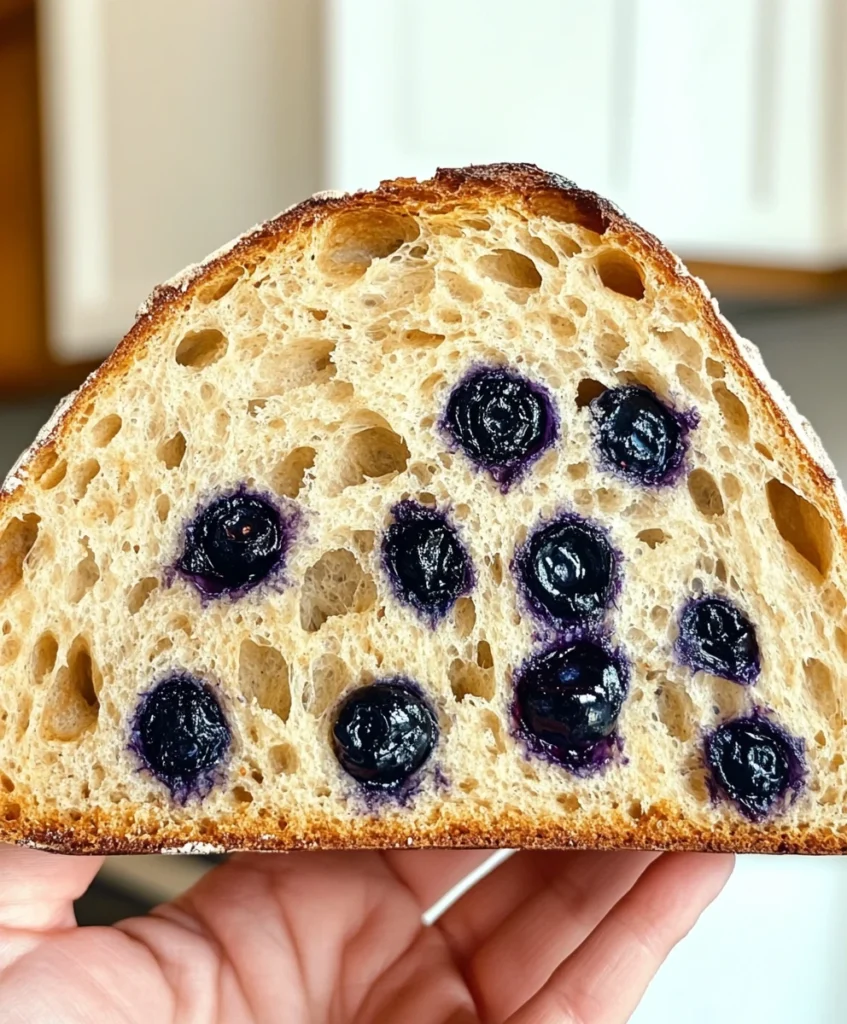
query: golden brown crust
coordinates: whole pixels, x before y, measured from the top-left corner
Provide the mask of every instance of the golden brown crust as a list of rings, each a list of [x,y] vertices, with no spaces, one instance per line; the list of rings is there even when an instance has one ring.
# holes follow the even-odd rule
[[[845,543],[847,532],[837,484],[830,472],[817,461],[795,428],[791,412],[754,372],[727,324],[720,317],[704,289],[660,241],[629,220],[606,199],[528,164],[496,164],[439,170],[431,181],[404,179],[383,182],[377,190],[340,196],[318,195],[290,209],[170,284],[157,288],[124,339],[96,373],[92,375],[17,471],[23,482],[83,414],[93,394],[116,383],[172,315],[190,305],[196,290],[228,275],[236,267],[254,264],[266,253],[338,212],[367,208],[418,210],[437,206],[441,211],[503,202],[527,214],[541,214],[576,223],[610,240],[653,268],[658,277],[694,308],[711,329],[726,359],[746,379],[770,413],[791,458],[803,473],[810,496],[827,511]],[[841,853],[847,846],[847,833],[779,827],[779,823],[718,822],[708,830],[655,810],[638,821],[622,815],[602,826],[569,830],[566,819],[502,816],[459,821],[448,807],[410,836],[399,819],[365,818],[350,826],[316,824],[302,827],[264,818],[240,827],[231,822],[208,822],[158,829],[128,820],[125,813],[90,809],[74,820],[60,816],[51,819],[6,797],[0,809],[0,837],[6,840],[75,853],[142,853],[169,850],[192,852],[199,848],[223,850],[285,850],[305,848],[458,847],[613,848],[732,851],[766,853]],[[19,501],[26,487],[0,492],[0,512]]]

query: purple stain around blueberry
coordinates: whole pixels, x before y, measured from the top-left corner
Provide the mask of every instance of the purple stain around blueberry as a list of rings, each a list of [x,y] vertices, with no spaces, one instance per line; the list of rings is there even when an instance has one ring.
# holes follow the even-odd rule
[[[335,715],[332,737],[335,754],[342,768],[366,790],[397,791],[419,771],[430,757],[438,739],[438,727],[435,713],[427,702],[409,682],[398,678],[382,680],[355,690],[343,700]]]
[[[747,716],[726,722],[708,736],[705,745],[705,756],[714,795],[724,795],[730,799],[744,816],[753,821],[760,821],[784,799],[790,790],[798,791],[802,786],[805,775],[802,742],[793,737],[757,709]]]
[[[606,390],[590,403],[590,410],[595,426],[595,439],[603,462],[608,468],[635,483],[653,485],[671,482],[682,464],[686,449],[685,436],[690,425],[685,418],[675,413],[648,389],[637,385],[626,385]]]
[[[519,670],[516,676],[514,709],[517,731],[531,752],[548,758],[578,774],[586,774],[601,767],[611,759],[618,744],[616,726],[628,689],[628,671],[621,655],[594,641],[577,640],[558,645],[530,658]]]
[[[514,370],[503,367],[483,367],[473,371],[458,384],[449,397],[444,419],[444,427],[455,443],[475,465],[486,470],[505,490],[556,439],[558,423],[551,399],[545,390]]]
[[[165,679],[142,697],[133,723],[131,746],[147,770],[168,788],[175,799],[184,800],[192,794],[204,796],[214,782],[214,774],[228,753],[232,737],[223,710],[216,696],[207,684],[186,674],[178,674]]]
[[[262,582],[283,563],[286,543],[286,525],[279,509],[268,499],[244,491],[220,497],[204,508],[186,528],[183,552],[177,565],[178,571],[191,580],[205,596],[214,596],[246,590]]]
[[[707,596],[690,600],[682,610],[679,623],[679,634],[675,648],[678,661],[696,671],[701,670],[743,685],[753,685],[760,674],[760,656],[755,627],[745,613],[726,597]]]
[[[473,580],[470,558],[455,530],[444,514],[411,501],[403,501],[393,509],[394,523],[388,527],[383,539],[382,550],[383,563],[399,599],[433,621],[444,615],[460,595],[470,590]]]
[[[617,557],[604,530],[598,525],[575,515],[565,515],[537,529],[516,556],[515,567],[518,578],[533,609],[540,617],[558,625],[585,621],[602,615],[612,601],[617,583]]]

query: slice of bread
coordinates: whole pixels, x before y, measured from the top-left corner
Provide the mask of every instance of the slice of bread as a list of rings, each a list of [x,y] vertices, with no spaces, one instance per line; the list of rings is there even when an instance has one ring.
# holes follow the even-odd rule
[[[6,481],[0,510],[0,839],[78,852],[381,846],[566,846],[837,852],[847,847],[845,688],[847,645],[844,493],[815,435],[767,373],[755,348],[736,336],[704,289],[662,245],[601,198],[530,165],[498,165],[439,171],[430,181],[396,180],[367,193],[319,195],[253,231],[154,293],[114,355],[59,411]],[[230,579],[203,544],[270,542]],[[425,534],[433,543],[407,573],[408,545]],[[568,536],[579,536],[570,582],[560,554]]]

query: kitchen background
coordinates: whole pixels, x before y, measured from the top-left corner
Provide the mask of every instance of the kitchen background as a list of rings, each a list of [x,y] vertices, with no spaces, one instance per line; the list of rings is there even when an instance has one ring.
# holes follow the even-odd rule
[[[0,0],[0,473],[33,436],[55,402],[114,346],[152,286],[250,226],[320,188],[352,188],[402,174],[428,175],[436,166],[511,159],[535,162],[606,194],[676,248],[713,289],[738,328],[762,348],[766,361],[817,429],[841,470],[847,470],[844,394],[847,363],[847,0],[712,0],[704,5],[673,0],[288,0]],[[635,1018],[641,1024],[842,1022],[847,991],[847,868],[837,859],[745,858],[725,893],[666,965]],[[138,911],[182,889],[211,865],[202,858],[115,858],[77,909],[81,923],[101,923]]]

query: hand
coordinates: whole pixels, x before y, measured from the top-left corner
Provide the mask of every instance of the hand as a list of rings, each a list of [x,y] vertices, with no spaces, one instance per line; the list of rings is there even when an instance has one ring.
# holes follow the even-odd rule
[[[71,906],[93,880],[100,859],[66,857],[0,846],[0,1023],[5,1024],[188,1024],[268,1022],[386,1024],[623,1024],[629,1017],[659,965],[723,887],[732,869],[732,857],[694,854],[519,852],[476,885],[432,926],[422,925],[421,913],[488,857],[485,853],[457,851],[314,853],[236,856],[213,871],[176,902],[110,928],[77,928]]]

